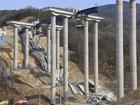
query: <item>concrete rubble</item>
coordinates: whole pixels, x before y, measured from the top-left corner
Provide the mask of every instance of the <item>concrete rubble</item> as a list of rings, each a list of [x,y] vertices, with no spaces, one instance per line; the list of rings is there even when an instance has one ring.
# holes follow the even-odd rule
[[[89,99],[87,101],[88,104],[95,105],[111,105],[112,102],[116,101],[117,97],[115,96],[113,92],[107,91],[99,93],[94,93],[90,95]]]
[[[117,101],[117,97],[113,91],[105,91],[96,93],[92,93],[90,90],[90,96],[87,101],[87,104],[92,105],[111,105],[112,102]],[[74,94],[80,95],[84,95],[85,94],[84,89],[84,84],[82,83],[77,83],[69,82],[69,86],[71,90],[73,93]],[[91,80],[89,80],[89,82],[90,86],[94,87],[94,82]]]
[[[85,93],[84,87],[84,83],[83,82],[79,83],[74,83],[76,82],[69,81],[69,86],[71,90],[74,94],[84,95]],[[91,80],[89,80],[89,85],[92,87],[94,87],[94,82]]]

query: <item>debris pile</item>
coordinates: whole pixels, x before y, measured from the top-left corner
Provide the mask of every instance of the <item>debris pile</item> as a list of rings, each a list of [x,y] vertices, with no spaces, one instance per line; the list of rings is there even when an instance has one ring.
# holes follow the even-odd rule
[[[46,49],[42,47],[40,43],[37,39],[32,39],[34,40],[30,40],[30,48],[29,46],[31,54],[37,59],[40,66],[44,71],[47,71],[47,58],[45,50]]]
[[[83,83],[75,83],[69,82],[69,86],[73,93],[75,94],[84,95],[84,87]]]
[[[94,91],[94,82],[91,80],[89,80],[90,92],[90,96],[87,101],[86,103],[90,105],[111,105],[111,103],[117,100],[117,98],[114,92],[112,91],[108,91],[110,90],[96,93],[93,93],[92,89],[92,87]],[[71,90],[73,93],[74,94],[80,95],[84,95],[85,94],[84,91],[85,93],[84,88],[84,83],[82,82],[77,83],[70,81],[69,82],[69,86]]]
[[[85,93],[84,88],[84,82],[74,83],[76,82],[69,81],[69,86],[73,93],[75,94],[84,95],[84,91]],[[89,85],[92,87],[94,87],[94,82],[91,80],[89,80]]]
[[[95,105],[111,105],[112,102],[116,100],[116,97],[113,96],[112,92],[107,91],[109,92],[99,93],[95,93],[91,94],[91,95],[87,101],[88,104]]]
[[[35,57],[40,66],[42,70],[47,71],[47,58],[45,48],[42,47],[44,46],[42,46],[37,38],[33,38],[32,40],[29,40],[29,51],[32,56]],[[23,47],[25,44],[25,36],[26,35],[22,34],[21,33],[20,37]]]

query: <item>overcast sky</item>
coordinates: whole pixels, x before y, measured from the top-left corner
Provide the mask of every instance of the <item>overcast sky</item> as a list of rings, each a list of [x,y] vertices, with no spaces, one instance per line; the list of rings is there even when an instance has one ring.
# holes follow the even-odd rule
[[[0,10],[9,9],[7,10],[12,9],[18,9],[23,8],[29,6],[38,7],[36,8],[41,8],[49,6],[64,7],[68,7],[83,8],[92,7],[96,5],[99,5],[97,6],[101,5],[110,4],[114,4],[116,0],[0,0],[1,1],[0,4]],[[137,0],[138,3],[140,3],[140,0]]]

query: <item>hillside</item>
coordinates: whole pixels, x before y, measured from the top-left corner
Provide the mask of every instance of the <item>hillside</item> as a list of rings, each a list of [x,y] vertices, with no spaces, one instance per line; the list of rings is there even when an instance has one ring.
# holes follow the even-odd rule
[[[101,6],[99,10],[99,15],[105,17],[105,20],[100,23],[99,26],[99,71],[100,81],[104,82],[106,88],[109,88],[109,90],[115,90],[116,88],[116,69],[115,65],[116,63],[115,59],[116,55],[115,32],[115,25],[116,27],[115,20],[115,5],[111,4],[109,5]],[[82,79],[75,75],[73,77],[73,74],[78,74],[75,72],[82,71],[79,73],[83,72],[83,43],[84,41],[83,28],[79,29],[78,27],[77,29],[73,20],[69,20],[69,50],[75,53],[70,55],[70,70],[73,70],[70,75],[72,79]],[[5,25],[6,21],[9,20],[19,20],[23,21],[28,20],[28,22],[30,22],[34,20],[39,18],[42,21],[49,18],[49,17],[46,13],[41,10],[34,8],[26,8],[24,9],[8,11],[0,11],[0,25]],[[125,90],[127,93],[130,89],[130,76],[131,72],[129,68],[129,19],[126,17],[129,17],[129,4],[128,2],[124,2],[124,18],[125,22],[124,31],[124,56],[125,86]],[[89,49],[90,73],[90,77],[93,79],[93,51],[93,25],[92,21],[89,25]],[[138,30],[137,35],[137,42],[138,46],[137,47],[138,57],[140,56],[140,33]],[[138,58],[138,85],[140,86],[140,71],[139,67],[140,63],[140,58]],[[139,29],[140,27],[140,13],[137,13],[137,23]],[[138,4],[137,7],[137,11],[140,11],[140,4]],[[63,38],[61,35],[61,47],[63,43]],[[62,25],[62,21],[58,21],[59,24]],[[11,41],[10,41],[11,46],[12,46],[12,41]],[[8,38],[11,40],[12,36]],[[33,18],[28,18],[31,17]]]
[[[15,20],[19,21],[20,20],[29,16],[32,17],[33,17],[35,18],[28,21],[31,22],[38,19],[42,20],[47,19],[48,15],[40,9],[35,8],[31,7],[27,7],[27,8],[16,10],[4,10],[0,11],[0,26],[2,26],[6,24],[6,21]]]
[[[115,21],[116,11],[115,13],[116,9],[116,5],[114,4],[108,4],[110,5],[106,5],[99,7],[99,15],[105,17],[105,18],[110,20]],[[127,27],[130,23],[130,18],[127,17],[130,17],[130,7],[129,3],[130,2],[124,1],[124,23]],[[137,4],[137,25],[139,30],[140,26],[140,11],[139,13],[140,9],[140,4]]]
[[[112,105],[140,105],[140,89],[138,89],[135,91],[130,93],[123,98],[118,102]]]

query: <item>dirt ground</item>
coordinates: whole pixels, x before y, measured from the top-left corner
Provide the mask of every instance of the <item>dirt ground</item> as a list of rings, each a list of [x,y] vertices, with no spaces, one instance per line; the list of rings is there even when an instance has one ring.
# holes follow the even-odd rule
[[[10,73],[12,79],[11,79],[7,81],[2,79],[0,79],[0,100],[9,100],[14,99],[16,101],[22,99],[26,99],[31,103],[35,105],[50,105],[50,94],[51,90],[50,85],[50,80],[51,82],[49,75],[46,75],[46,73],[32,71],[32,70],[29,72],[25,70],[12,70]],[[84,97],[79,95],[74,95],[70,90],[69,95],[69,101],[68,105],[74,105],[71,103],[75,102],[78,103],[82,101],[80,100],[84,100]],[[63,94],[63,88],[59,86],[57,86],[57,94],[56,92],[57,97],[57,101],[58,105],[60,102],[60,98],[62,102],[62,99],[59,97],[61,96],[62,98]]]
[[[0,101],[5,100],[9,100],[14,99],[15,101],[21,99],[25,99],[25,97],[17,91],[13,89],[8,87],[4,79],[0,76]]]
[[[135,91],[130,93],[116,103],[112,104],[115,105],[140,105],[140,88]]]

